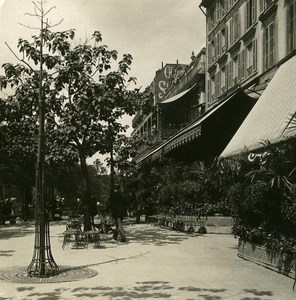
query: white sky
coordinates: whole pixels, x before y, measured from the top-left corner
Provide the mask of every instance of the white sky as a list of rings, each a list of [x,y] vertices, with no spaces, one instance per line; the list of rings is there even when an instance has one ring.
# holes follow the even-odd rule
[[[130,75],[137,78],[138,86],[146,87],[151,83],[157,70],[161,67],[161,63],[173,63],[177,62],[188,64],[193,50],[196,54],[205,44],[206,38],[205,17],[199,8],[200,0],[47,0],[45,7],[57,6],[48,16],[50,22],[55,23],[60,20],[64,19],[61,25],[53,29],[59,31],[67,29],[76,29],[76,37],[84,42],[86,38],[90,37],[95,30],[99,30],[102,34],[104,43],[111,49],[118,50],[119,54],[129,53],[134,57]],[[14,56],[5,45],[6,41],[15,51],[17,43],[19,37],[28,38],[37,32],[20,25],[21,24],[38,27],[38,20],[24,13],[33,13],[34,7],[31,0],[0,0],[0,65],[6,62],[14,62]],[[130,125],[132,119],[126,118],[125,122]]]

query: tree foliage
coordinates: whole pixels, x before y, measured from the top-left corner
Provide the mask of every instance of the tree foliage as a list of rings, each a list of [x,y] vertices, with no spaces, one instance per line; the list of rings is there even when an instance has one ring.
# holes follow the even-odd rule
[[[128,76],[133,59],[130,54],[124,54],[120,59],[117,50],[111,50],[102,43],[102,34],[98,31],[94,32],[91,39],[82,44],[74,46],[75,29],[53,32],[47,22],[42,30],[36,35],[32,35],[31,40],[20,38],[17,45],[19,55],[8,46],[18,60],[17,64],[6,63],[2,66],[4,70],[4,75],[0,77],[0,88],[4,91],[9,89],[9,97],[0,100],[1,118],[1,124],[0,133],[6,143],[1,143],[1,153],[23,160],[35,159],[37,148],[38,119],[39,101],[38,94],[40,82],[42,86],[42,95],[45,101],[45,130],[46,162],[51,165],[68,164],[80,161],[83,178],[83,199],[86,210],[90,200],[90,182],[85,159],[97,153],[109,153],[112,144],[119,134],[124,133],[127,128],[119,121],[124,114],[134,114],[143,96],[139,89],[130,89],[129,85],[137,79]],[[40,65],[42,65],[43,71],[40,75]]]

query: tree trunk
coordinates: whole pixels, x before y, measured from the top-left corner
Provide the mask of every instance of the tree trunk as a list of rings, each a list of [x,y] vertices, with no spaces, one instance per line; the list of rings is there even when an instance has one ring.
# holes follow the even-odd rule
[[[111,145],[110,156],[110,190],[111,194],[113,193],[114,189],[114,173],[115,175],[114,169],[114,165],[113,148],[113,144]]]
[[[88,168],[87,169],[86,158],[82,155],[80,155],[80,161],[82,176],[82,201],[84,213],[84,231],[92,230],[91,229],[91,220],[90,213],[91,193],[90,184]]]

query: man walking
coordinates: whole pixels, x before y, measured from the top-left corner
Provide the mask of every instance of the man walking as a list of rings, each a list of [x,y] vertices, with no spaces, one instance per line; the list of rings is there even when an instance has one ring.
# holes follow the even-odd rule
[[[126,237],[125,232],[122,225],[123,218],[127,215],[126,205],[124,197],[121,192],[120,190],[120,186],[119,184],[115,184],[114,186],[114,190],[115,191],[111,192],[110,201],[109,203],[112,216],[114,219],[116,227],[116,231],[114,234],[114,239],[117,239],[118,234],[120,238],[120,242],[126,242]]]

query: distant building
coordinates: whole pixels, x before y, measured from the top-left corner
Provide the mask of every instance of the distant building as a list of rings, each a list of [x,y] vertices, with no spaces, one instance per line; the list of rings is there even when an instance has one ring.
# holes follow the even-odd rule
[[[203,115],[205,111],[205,47],[196,55],[192,53],[190,65],[180,64],[165,64],[160,70],[156,71],[155,77],[150,87],[154,95],[154,99],[153,103],[148,104],[152,111],[147,114],[144,113],[144,108],[136,114],[133,120],[133,124],[134,130],[132,136],[144,136],[150,139],[151,145],[142,148],[136,161],[141,162],[147,159],[154,159],[159,158],[164,152],[169,152],[174,147],[163,147],[165,143],[168,143],[177,133]],[[194,131],[190,136],[190,140],[198,136]],[[161,150],[155,152],[160,146]],[[147,102],[142,106],[147,106]]]

